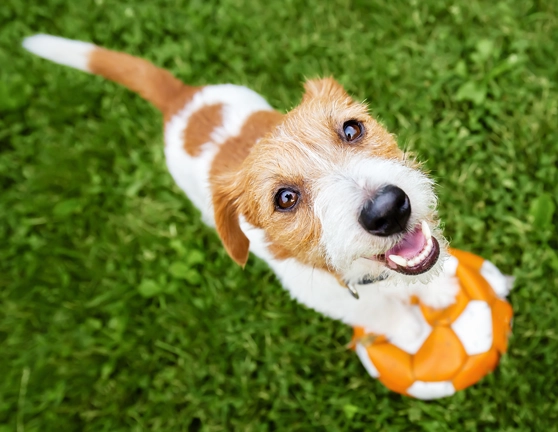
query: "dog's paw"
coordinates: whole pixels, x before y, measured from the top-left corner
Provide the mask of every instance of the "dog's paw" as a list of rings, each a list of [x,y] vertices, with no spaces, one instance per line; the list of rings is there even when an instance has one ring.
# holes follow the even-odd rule
[[[418,306],[408,308],[408,312],[404,316],[400,316],[396,324],[386,335],[392,344],[402,349],[406,352],[412,354],[416,353],[431,332],[431,328],[423,317]]]
[[[457,278],[453,276],[446,276],[444,275],[434,280],[427,285],[421,288],[417,294],[421,302],[426,305],[436,309],[446,308],[455,302],[456,296],[460,289],[460,286]]]
[[[514,276],[508,275],[504,275],[505,281],[506,281],[505,286],[506,289],[504,293],[501,294],[501,296],[506,297],[513,288],[516,279]]]
[[[505,298],[509,293],[513,286],[515,279],[514,277],[502,274],[498,268],[494,264],[487,260],[485,260],[481,268],[481,275],[484,277],[494,290],[497,295],[501,298]]]

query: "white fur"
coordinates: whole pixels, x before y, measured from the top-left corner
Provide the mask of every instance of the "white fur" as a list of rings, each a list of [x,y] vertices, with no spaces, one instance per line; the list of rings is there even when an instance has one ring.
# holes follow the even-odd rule
[[[404,344],[411,343],[419,337],[423,330],[420,320],[414,312],[409,300],[411,295],[419,294],[429,287],[421,284],[402,284],[394,287],[390,282],[386,281],[357,287],[360,296],[358,300],[352,297],[347,288],[341,286],[334,276],[325,271],[307,266],[294,259],[276,260],[269,251],[263,230],[253,227],[241,217],[241,226],[250,241],[250,248],[253,253],[267,262],[294,299],[327,316],[353,326],[365,327],[368,332],[383,334]],[[445,306],[454,302],[452,297]]]
[[[408,225],[415,226],[428,217],[436,203],[431,180],[418,171],[405,166],[399,162],[376,158],[364,158],[359,155],[353,155],[344,161],[328,167],[328,174],[318,180],[314,192],[314,205],[315,213],[321,222],[323,235],[321,241],[327,255],[329,264],[344,273],[355,260],[362,257],[370,258],[377,254],[381,254],[394,245],[398,239],[393,237],[383,238],[366,234],[358,221],[360,211],[365,203],[377,189],[387,184],[392,184],[404,190],[410,200],[412,212]]]
[[[458,265],[458,261],[454,256],[450,256],[441,259],[442,267],[442,273],[439,277],[435,277],[432,281],[417,291],[421,301],[426,305],[435,308],[445,308],[453,303],[460,288],[460,283],[456,276],[456,270]]]
[[[245,87],[228,84],[205,87],[194,95],[193,99],[180,111],[169,120],[165,126],[165,150],[167,165],[170,172],[177,184],[201,211],[204,222],[214,227],[214,219],[211,200],[211,192],[209,184],[209,174],[212,162],[222,143],[231,137],[237,136],[246,120],[253,112],[272,109],[265,99],[255,92]],[[223,104],[222,112],[223,122],[211,135],[211,140],[202,146],[202,153],[195,157],[188,155],[184,149],[184,132],[192,115],[202,107],[214,104]]]
[[[401,335],[396,335],[390,339],[390,343],[411,355],[415,355],[432,332],[432,327],[425,319],[420,307],[417,305],[410,306],[410,314],[415,318],[410,328],[413,334],[409,335],[407,331]]]
[[[25,38],[23,42],[23,47],[29,51],[39,56],[57,63],[75,68],[87,72],[91,72],[88,66],[89,62],[89,54],[97,47],[90,43],[43,34],[38,34],[33,36]]]
[[[450,305],[454,302],[456,296],[460,289],[460,285],[457,277],[454,277],[442,275],[434,278],[427,284],[422,286],[417,292],[417,294],[423,303],[426,305],[437,309],[446,307]]]

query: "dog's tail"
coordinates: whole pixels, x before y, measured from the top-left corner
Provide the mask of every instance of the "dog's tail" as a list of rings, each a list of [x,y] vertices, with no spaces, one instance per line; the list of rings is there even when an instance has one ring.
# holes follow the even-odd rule
[[[34,54],[52,61],[91,73],[100,75],[110,80],[117,82],[138,93],[161,111],[165,117],[172,115],[184,102],[196,92],[197,88],[188,86],[180,81],[167,71],[159,68],[147,61],[130,55],[105,49],[90,43],[43,34],[37,34],[24,39],[23,47]]]

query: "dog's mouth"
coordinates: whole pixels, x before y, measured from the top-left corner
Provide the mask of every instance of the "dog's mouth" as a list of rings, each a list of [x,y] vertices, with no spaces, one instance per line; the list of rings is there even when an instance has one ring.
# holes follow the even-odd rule
[[[424,221],[412,231],[408,233],[393,247],[387,251],[383,257],[377,257],[379,260],[384,261],[389,268],[400,273],[407,275],[416,275],[424,273],[430,270],[436,263],[440,254],[440,249],[438,241],[432,236],[429,225]]]

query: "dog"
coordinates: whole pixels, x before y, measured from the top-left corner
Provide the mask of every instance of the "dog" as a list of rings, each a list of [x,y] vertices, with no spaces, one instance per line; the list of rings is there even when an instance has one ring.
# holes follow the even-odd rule
[[[367,332],[384,335],[393,340],[411,340],[422,332],[421,323],[411,307],[411,298],[416,295],[423,304],[438,308],[452,304],[459,288],[456,280],[443,271],[448,246],[439,228],[433,183],[412,156],[399,148],[393,135],[369,115],[367,106],[352,99],[338,82],[331,78],[307,80],[301,104],[285,115],[274,110],[261,95],[245,87],[229,84],[187,86],[170,73],[140,58],[102,48],[90,43],[41,34],[25,38],[23,47],[41,57],[115,81],[136,92],[160,110],[164,119],[165,156],[169,171],[177,184],[201,212],[205,223],[215,228],[229,256],[242,267],[246,264],[250,251],[267,263],[294,299],[327,316],[352,326],[364,327]]]

